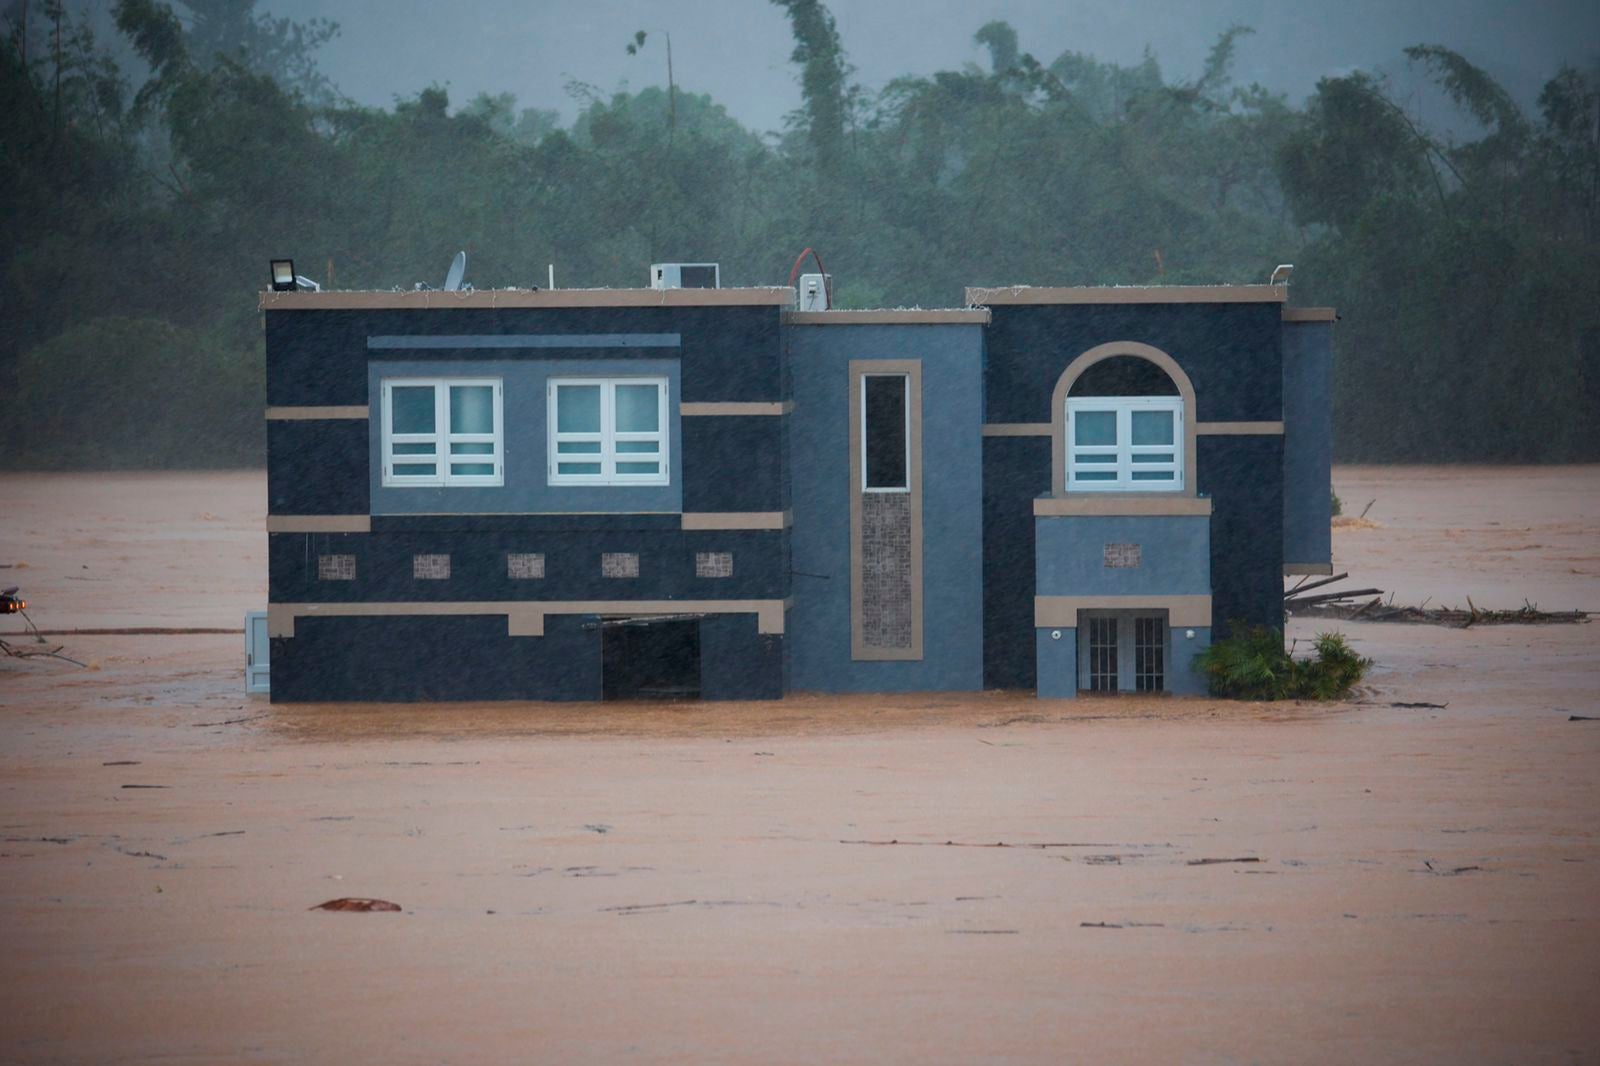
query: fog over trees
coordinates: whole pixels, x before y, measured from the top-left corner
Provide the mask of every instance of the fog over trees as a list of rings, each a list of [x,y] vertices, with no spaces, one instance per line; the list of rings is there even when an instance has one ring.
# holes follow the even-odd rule
[[[982,61],[863,86],[833,14],[817,0],[771,0],[787,28],[799,105],[776,134],[748,128],[712,97],[666,81],[664,35],[646,26],[614,32],[617,56],[631,47],[643,89],[607,91],[573,80],[566,100],[520,100],[506,92],[454,99],[446,86],[422,84],[387,108],[352,103],[318,60],[339,27],[263,13],[251,0],[115,0],[108,19],[60,2],[11,2],[0,69],[0,272],[0,394],[12,398],[0,434],[0,460],[9,467],[254,465],[262,461],[260,291],[270,256],[293,255],[300,271],[338,289],[439,284],[455,250],[469,250],[468,280],[480,287],[543,284],[549,262],[564,286],[639,286],[652,260],[719,260],[725,284],[778,284],[803,246],[823,253],[844,306],[958,304],[964,285],[1263,282],[1277,262],[1294,262],[1293,303],[1338,306],[1335,417],[1342,460],[1593,460],[1600,457],[1600,65],[1555,67],[1528,101],[1454,50],[1421,40],[1376,69],[1324,77],[1298,101],[1235,77],[1250,26],[1224,28],[1194,72],[1170,74],[1156,53],[1119,61],[1073,51],[1042,54],[1005,20],[960,28]],[[1421,112],[1394,83],[1394,71],[1430,85],[1452,110]]]

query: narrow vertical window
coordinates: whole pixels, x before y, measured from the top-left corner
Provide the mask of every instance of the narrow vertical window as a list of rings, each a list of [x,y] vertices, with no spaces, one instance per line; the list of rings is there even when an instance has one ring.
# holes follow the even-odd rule
[[[866,491],[909,492],[909,430],[908,377],[902,374],[868,374],[862,376],[862,392],[861,396],[863,487]]]

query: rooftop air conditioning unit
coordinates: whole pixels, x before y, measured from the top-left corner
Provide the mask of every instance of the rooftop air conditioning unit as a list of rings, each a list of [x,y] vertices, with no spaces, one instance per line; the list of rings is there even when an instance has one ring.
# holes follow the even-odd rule
[[[651,287],[657,289],[690,288],[720,288],[719,265],[715,263],[658,263],[651,266]]]
[[[830,295],[832,284],[832,276],[818,273],[802,274],[798,279],[797,302],[797,310],[804,312],[829,310],[831,305]]]

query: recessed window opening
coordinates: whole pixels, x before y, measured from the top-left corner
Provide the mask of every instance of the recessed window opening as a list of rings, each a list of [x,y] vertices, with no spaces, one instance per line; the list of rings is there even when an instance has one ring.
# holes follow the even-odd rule
[[[1185,484],[1183,401],[1173,381],[1161,368],[1146,360],[1128,355],[1103,360],[1085,372],[1074,384],[1066,402],[1066,490],[1070,492],[1115,491],[1183,491]]]
[[[866,492],[909,492],[909,440],[909,380],[906,374],[865,374],[861,376],[862,388],[860,414],[862,425],[862,486]]]
[[[701,655],[700,624],[698,619],[653,620],[646,618],[605,618],[601,624],[602,654],[602,695],[604,700],[651,700],[698,699],[701,691]]]
[[[670,481],[667,399],[669,385],[665,378],[553,379],[548,386],[549,480],[550,485],[665,485]]]
[[[498,486],[503,484],[503,390],[500,378],[395,378],[382,381],[382,481],[385,486]]]

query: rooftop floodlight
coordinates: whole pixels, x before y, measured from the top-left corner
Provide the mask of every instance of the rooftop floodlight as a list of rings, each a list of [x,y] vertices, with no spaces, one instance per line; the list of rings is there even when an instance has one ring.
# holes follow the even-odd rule
[[[1292,264],[1280,264],[1275,268],[1270,277],[1270,284],[1275,285],[1287,285],[1291,274],[1294,268]]]
[[[296,276],[292,259],[272,259],[270,263],[271,285],[272,291],[294,291],[297,287]]]

